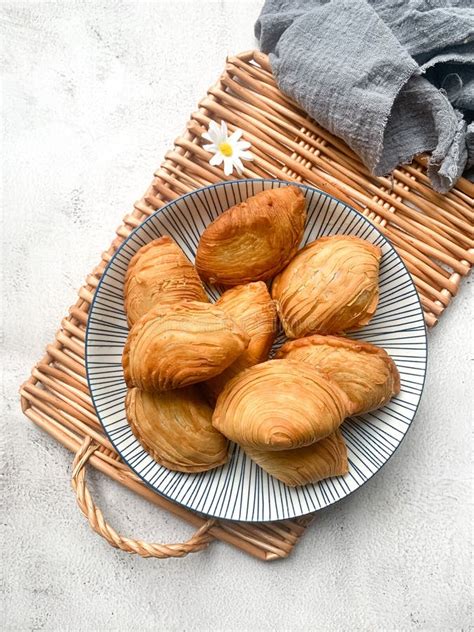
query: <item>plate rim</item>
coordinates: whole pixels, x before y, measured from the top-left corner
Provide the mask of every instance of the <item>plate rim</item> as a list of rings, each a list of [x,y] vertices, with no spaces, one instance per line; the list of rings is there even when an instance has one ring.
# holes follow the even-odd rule
[[[155,211],[130,232],[114,253],[104,269],[95,290],[89,309],[86,326],[84,349],[84,358],[87,383],[95,413],[107,438],[112,444],[116,452],[127,466],[148,488],[170,501],[196,514],[221,521],[254,523],[252,524],[290,520],[324,511],[350,497],[358,491],[385,467],[399,449],[410,429],[417,414],[423,395],[426,382],[429,358],[429,348],[426,322],[423,316],[423,331],[425,354],[425,359],[422,383],[418,401],[411,420],[405,432],[393,451],[377,470],[372,473],[355,489],[322,507],[314,509],[308,512],[296,513],[290,516],[270,520],[242,518],[235,519],[223,517],[194,509],[159,490],[142,476],[128,461],[123,455],[110,435],[100,415],[96,405],[89,373],[88,358],[90,318],[93,312],[100,288],[116,258],[133,236],[155,217],[180,200],[185,199],[207,189],[252,182],[268,182],[296,186],[314,191],[325,197],[343,205],[354,213],[379,234],[379,236],[393,251],[405,270],[413,287],[422,316],[423,308],[419,294],[410,272],[395,247],[376,225],[353,207],[342,200],[312,185],[278,178],[240,178],[238,179],[226,180],[200,187],[171,200]]]

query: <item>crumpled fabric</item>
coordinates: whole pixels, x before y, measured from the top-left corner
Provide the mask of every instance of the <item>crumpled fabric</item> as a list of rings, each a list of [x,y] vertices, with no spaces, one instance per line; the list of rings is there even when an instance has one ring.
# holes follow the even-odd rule
[[[262,51],[268,54],[279,87],[296,101],[321,125],[346,141],[375,175],[387,175],[400,164],[408,163],[419,153],[429,152],[428,173],[435,190],[447,192],[465,170],[469,178],[474,170],[474,4],[471,0],[267,0],[254,28]]]

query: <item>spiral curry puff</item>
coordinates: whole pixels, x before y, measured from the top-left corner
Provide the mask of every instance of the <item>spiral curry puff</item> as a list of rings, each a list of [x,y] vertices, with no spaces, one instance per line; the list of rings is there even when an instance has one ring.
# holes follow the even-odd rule
[[[321,238],[309,244],[296,255],[287,266],[274,280],[272,286],[272,296],[276,301],[277,308],[283,327],[288,338],[297,338],[315,333],[326,334],[343,332],[366,325],[374,314],[378,303],[379,291],[379,264],[381,256],[380,248],[356,237],[340,235]]]
[[[227,441],[221,433],[214,429],[211,423],[212,409],[202,396],[198,388],[193,385],[176,391],[148,392],[133,388],[128,391],[126,402],[127,415],[133,432],[145,449],[155,460],[169,469],[187,472],[199,472],[208,470],[224,464],[227,460]]]
[[[277,332],[277,317],[275,305],[269,293],[266,285],[262,282],[256,282],[231,288],[222,294],[216,304],[246,332],[249,337],[249,345],[241,355],[226,369],[221,373],[207,381],[205,385],[206,391],[213,402],[229,380],[244,370],[267,359]]]
[[[307,363],[338,384],[342,388],[349,398],[353,407],[353,414],[362,414],[382,407],[395,395],[400,392],[400,381],[399,374],[394,362],[384,350],[371,344],[342,337],[314,335],[297,340],[287,342],[279,350],[276,357],[295,361],[301,361]]]
[[[168,236],[164,236],[145,245],[134,255],[129,264],[125,279],[124,292],[125,309],[130,327],[157,304],[165,302],[173,304],[188,300],[208,302],[208,298],[198,275],[193,265],[174,241]]]
[[[163,391],[175,389],[204,381],[217,375],[234,362],[249,345],[249,337],[223,310],[213,305],[189,300],[176,306],[166,304],[154,307],[134,324],[130,332],[124,349],[123,364],[125,380],[128,386],[135,386],[146,391]]]
[[[270,279],[287,265],[296,252],[303,236],[306,215],[304,194],[298,187],[288,186],[283,188],[265,190],[248,199],[244,202],[230,208],[217,217],[204,231],[199,242],[196,257],[196,269],[203,280],[228,286],[233,286],[254,281],[264,281]]]

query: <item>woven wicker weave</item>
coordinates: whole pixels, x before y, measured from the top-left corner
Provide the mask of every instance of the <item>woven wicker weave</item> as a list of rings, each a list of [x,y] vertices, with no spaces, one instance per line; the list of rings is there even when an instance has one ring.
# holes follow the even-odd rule
[[[201,550],[217,537],[261,559],[269,560],[287,557],[311,520],[311,516],[277,523],[249,524],[207,520],[154,493],[122,462],[103,432],[94,410],[88,389],[84,361],[84,340],[88,311],[99,280],[113,253],[134,228],[158,208],[178,196],[201,186],[225,179],[221,169],[209,165],[209,155],[202,147],[200,136],[211,120],[226,120],[231,131],[238,127],[244,130],[244,137],[251,142],[255,160],[245,164],[244,177],[275,177],[309,183],[349,203],[375,223],[394,244],[410,271],[418,289],[428,325],[433,326],[456,294],[462,277],[468,274],[473,261],[474,186],[463,178],[447,196],[433,192],[426,175],[424,158],[395,170],[390,178],[373,177],[347,146],[315,123],[291,100],[277,89],[266,55],[250,51],[229,59],[218,83],[212,87],[191,118],[185,134],[177,139],[147,191],[117,230],[117,236],[79,292],[79,298],[62,322],[54,343],[48,346],[45,357],[34,367],[31,377],[21,388],[22,409],[27,416],[75,454],[72,480],[79,506],[93,529],[115,547],[147,557],[179,557]],[[95,506],[86,485],[84,468],[88,463],[162,508],[183,518],[199,529],[187,543],[166,545],[151,544],[121,536],[106,522],[100,510]]]

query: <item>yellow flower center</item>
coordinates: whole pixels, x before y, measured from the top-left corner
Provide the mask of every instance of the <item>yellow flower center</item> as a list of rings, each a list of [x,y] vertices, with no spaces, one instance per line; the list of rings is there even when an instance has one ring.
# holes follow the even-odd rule
[[[224,141],[218,145],[218,147],[219,151],[226,157],[231,157],[233,153],[233,151],[232,147],[228,142]]]

